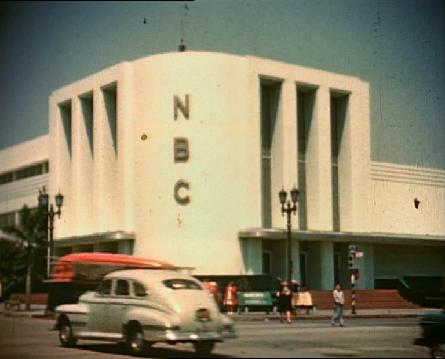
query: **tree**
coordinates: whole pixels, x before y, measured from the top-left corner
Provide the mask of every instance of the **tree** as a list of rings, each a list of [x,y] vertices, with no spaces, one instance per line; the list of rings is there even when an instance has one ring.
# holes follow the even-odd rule
[[[7,261],[18,260],[13,267],[19,268],[22,263],[26,269],[25,278],[25,284],[26,310],[30,310],[30,305],[31,283],[32,273],[37,274],[41,274],[42,266],[42,260],[43,255],[36,256],[37,253],[42,254],[47,245],[46,232],[47,219],[45,211],[40,208],[31,209],[25,205],[20,211],[20,222],[18,226],[4,229],[17,238],[20,243],[20,255],[17,250],[9,249],[15,254]],[[32,271],[35,267],[36,271]]]
[[[18,282],[22,276],[20,272],[25,273],[21,270],[23,267],[23,252],[20,241],[13,237],[2,231],[0,237],[0,281],[2,289],[2,298],[6,290],[10,285]]]

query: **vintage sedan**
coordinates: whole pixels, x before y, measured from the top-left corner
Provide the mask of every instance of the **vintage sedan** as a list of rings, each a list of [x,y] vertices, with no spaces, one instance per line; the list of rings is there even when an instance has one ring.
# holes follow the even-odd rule
[[[77,304],[67,304],[56,307],[57,321],[56,325],[62,346],[74,346],[78,339],[90,339],[120,342],[124,342],[133,354],[139,354],[156,342],[164,342],[172,344],[183,342],[192,342],[198,355],[207,355],[213,350],[215,343],[236,336],[231,319],[219,311],[213,296],[201,287],[201,283],[191,276],[174,269],[130,269],[112,272],[103,278],[96,292],[87,292],[81,295]]]

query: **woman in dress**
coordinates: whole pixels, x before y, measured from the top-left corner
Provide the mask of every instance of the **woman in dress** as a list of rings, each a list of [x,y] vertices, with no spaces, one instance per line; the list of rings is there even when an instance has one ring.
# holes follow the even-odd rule
[[[225,289],[224,298],[224,304],[227,310],[227,314],[231,317],[233,314],[234,309],[237,304],[238,306],[237,292],[237,288],[234,283],[235,282],[230,282]]]
[[[281,315],[281,322],[284,322],[285,319],[287,323],[291,323],[292,298],[292,292],[289,287],[287,282],[283,280],[282,284],[282,288],[278,294],[278,309]]]

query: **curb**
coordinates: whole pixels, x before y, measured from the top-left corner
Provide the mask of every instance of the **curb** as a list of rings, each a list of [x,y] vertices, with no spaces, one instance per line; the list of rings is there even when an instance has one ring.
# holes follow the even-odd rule
[[[9,311],[3,311],[5,312],[0,312],[0,316],[7,317],[29,318],[50,319],[56,319],[55,315],[49,315],[42,312],[32,312],[20,311],[22,312],[16,311],[13,312]]]
[[[390,319],[413,318],[419,318],[423,315],[419,314],[385,314],[365,314],[347,315],[343,315],[344,319],[350,320],[361,319]],[[243,316],[239,317],[232,317],[233,322],[242,322],[253,321],[251,322],[260,321],[278,321],[281,319],[278,317],[256,316]],[[326,320],[330,321],[333,315],[319,315],[317,316],[293,316],[292,320],[296,321],[315,320]]]

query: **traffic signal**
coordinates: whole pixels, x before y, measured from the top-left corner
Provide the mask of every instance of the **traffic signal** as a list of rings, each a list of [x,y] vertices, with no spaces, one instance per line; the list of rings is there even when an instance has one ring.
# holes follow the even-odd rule
[[[350,271],[351,269],[352,271],[353,267],[354,261],[353,263],[354,258],[352,254],[350,253],[349,252],[348,261],[348,267]]]
[[[348,247],[348,267],[350,271],[354,268],[354,262],[355,254],[357,249],[356,245],[350,244]]]
[[[355,253],[357,250],[357,246],[353,244],[350,244],[348,247],[349,254],[350,253]]]

